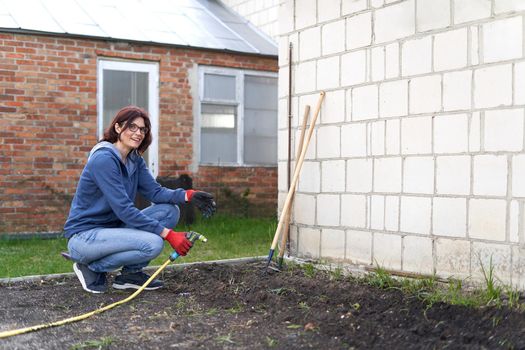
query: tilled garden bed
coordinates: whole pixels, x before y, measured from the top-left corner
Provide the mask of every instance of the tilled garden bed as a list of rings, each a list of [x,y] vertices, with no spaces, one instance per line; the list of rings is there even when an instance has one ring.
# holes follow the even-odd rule
[[[504,348],[525,349],[525,313],[507,308],[486,307],[477,309],[438,303],[429,307],[415,296],[405,294],[397,289],[382,289],[368,285],[363,280],[348,278],[332,273],[318,272],[312,273],[297,267],[263,275],[263,262],[236,264],[199,264],[164,272],[162,278],[166,284],[165,288],[154,291],[146,291],[130,302],[83,321],[0,340],[0,348],[5,349],[202,349],[418,349],[485,349]],[[0,286],[0,331],[46,323],[81,314],[122,299],[131,293],[110,289],[109,293],[94,295],[83,291],[77,279],[73,276],[33,282],[19,282]]]

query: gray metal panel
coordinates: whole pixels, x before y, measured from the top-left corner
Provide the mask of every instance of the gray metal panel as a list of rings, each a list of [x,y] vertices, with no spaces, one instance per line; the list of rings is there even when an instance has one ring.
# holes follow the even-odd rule
[[[0,27],[9,28],[18,28],[18,26],[14,20],[10,15],[6,14],[0,14]]]
[[[12,16],[19,28],[32,30],[52,32],[64,32],[57,22],[53,19],[49,13],[42,4],[41,0],[25,0],[21,1],[5,0],[3,4],[8,13]]]
[[[226,8],[216,0],[0,0],[0,32],[3,28],[68,34],[176,45],[269,55],[277,55],[277,45],[239,16]]]

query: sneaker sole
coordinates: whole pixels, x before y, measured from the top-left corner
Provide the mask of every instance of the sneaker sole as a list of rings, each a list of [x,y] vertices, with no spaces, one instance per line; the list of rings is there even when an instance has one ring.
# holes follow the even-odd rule
[[[124,284],[117,284],[113,283],[112,286],[113,288],[121,290],[130,289],[135,289],[137,290],[141,288],[143,286],[140,286],[133,284],[128,283]],[[144,289],[146,290],[154,290],[162,288],[164,286],[160,286],[154,287],[149,286]]]
[[[92,290],[88,288],[87,287],[81,271],[80,270],[77,265],[77,263],[76,262],[73,266],[74,271],[77,276],[77,277],[81,283],[82,286],[85,291],[95,294],[101,294],[104,292]]]

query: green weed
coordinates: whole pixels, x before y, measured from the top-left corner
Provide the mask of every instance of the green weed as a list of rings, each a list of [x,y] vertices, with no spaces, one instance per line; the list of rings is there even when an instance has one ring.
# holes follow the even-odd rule
[[[226,309],[227,312],[231,314],[234,314],[239,313],[243,311],[243,305],[238,302],[236,302],[236,304],[230,308]]]
[[[80,343],[74,345],[70,348],[71,350],[92,349],[102,349],[110,346],[114,341],[111,337],[106,337],[96,340],[90,340]]]
[[[365,280],[369,285],[377,287],[383,289],[391,288],[397,285],[394,279],[385,269],[378,265],[376,265],[374,272],[366,276]]]
[[[492,259],[492,254],[490,257],[488,269],[486,269],[481,260],[481,258],[479,255],[478,257],[482,271],[485,282],[485,289],[483,293],[487,304],[494,303],[499,305],[501,301],[502,291],[502,287],[497,285],[496,284],[496,279],[494,273],[494,267]]]
[[[301,310],[308,311],[310,310],[310,306],[304,301],[301,302],[300,301],[298,305]]]
[[[218,342],[223,343],[235,344],[236,343],[232,340],[232,336],[230,332],[229,334],[221,336],[219,336],[216,338]]]
[[[343,279],[344,277],[344,273],[342,268],[338,266],[333,270],[330,271],[330,279],[338,281]]]
[[[305,276],[312,278],[316,275],[317,271],[314,265],[310,263],[307,263],[301,266],[304,272]]]
[[[275,347],[277,344],[277,340],[271,338],[267,336],[266,338],[266,342],[269,348],[270,347]]]

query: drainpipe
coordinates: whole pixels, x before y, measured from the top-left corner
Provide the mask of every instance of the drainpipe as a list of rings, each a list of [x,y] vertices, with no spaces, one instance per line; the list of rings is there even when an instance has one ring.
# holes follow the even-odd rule
[[[292,128],[292,106],[291,108],[292,100],[292,53],[293,45],[291,42],[289,45],[289,70],[288,75],[289,73],[288,100],[288,152],[287,175],[287,190],[289,191],[291,183],[291,144],[292,134],[291,136]],[[291,240],[287,239],[286,244],[286,250],[289,251],[290,247],[290,241]],[[284,229],[289,235],[290,223],[288,221],[288,227]],[[285,249],[285,247],[281,247],[281,249]]]

